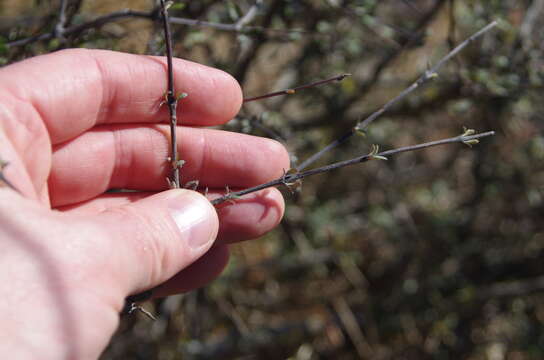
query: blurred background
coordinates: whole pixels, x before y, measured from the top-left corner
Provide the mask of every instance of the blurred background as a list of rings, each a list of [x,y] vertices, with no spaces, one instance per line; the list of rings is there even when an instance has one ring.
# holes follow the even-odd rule
[[[139,314],[126,318],[102,359],[517,359],[544,359],[544,114],[544,0],[346,0],[176,1],[169,13],[180,20],[173,27],[176,56],[223,69],[239,79],[246,96],[256,96],[344,73],[353,74],[343,81],[245,105],[226,129],[279,139],[289,149],[294,166],[340,136],[401,91],[460,42],[494,19],[501,24],[465,49],[441,70],[439,77],[417,90],[371,125],[365,138],[357,135],[313,165],[318,166],[368,153],[371,143],[387,149],[461,134],[464,126],[481,131],[496,130],[496,135],[471,148],[460,143],[396,156],[386,161],[374,161],[305,179],[300,193],[284,192],[288,203],[284,221],[275,231],[258,240],[231,245],[231,261],[223,275],[204,289],[143,305],[159,318],[154,322]],[[0,0],[0,64],[68,47],[104,48],[136,53],[164,54],[163,35],[151,0],[68,0],[64,37],[53,31],[58,23],[60,1],[32,0]],[[88,21],[127,8],[140,11],[139,16],[122,16],[86,27]]]

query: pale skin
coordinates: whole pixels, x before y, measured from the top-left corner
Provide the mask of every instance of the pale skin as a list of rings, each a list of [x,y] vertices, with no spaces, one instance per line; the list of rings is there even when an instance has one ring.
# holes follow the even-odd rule
[[[154,288],[156,297],[188,291],[204,285],[220,274],[228,262],[228,243],[259,237],[277,225],[284,211],[283,197],[276,189],[267,189],[215,209],[203,195],[189,190],[165,190],[169,167],[167,109],[159,106],[166,88],[166,59],[96,50],[68,50],[34,58],[0,69],[0,157],[9,163],[3,174],[20,192],[0,186],[0,347],[2,354],[19,359],[96,359],[106,347],[119,322],[119,315],[126,296]],[[177,89],[190,95],[178,105],[178,133],[180,158],[187,161],[181,171],[183,182],[198,179],[201,187],[210,187],[209,197],[222,195],[225,185],[233,189],[253,186],[279,177],[289,166],[287,153],[281,145],[270,140],[204,128],[225,123],[239,111],[242,99],[240,87],[232,77],[220,71],[175,58],[174,72]],[[133,188],[136,193],[104,194],[110,188]]]

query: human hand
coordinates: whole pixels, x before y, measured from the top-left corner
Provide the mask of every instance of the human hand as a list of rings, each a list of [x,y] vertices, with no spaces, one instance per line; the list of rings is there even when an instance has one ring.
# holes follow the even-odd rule
[[[166,66],[163,58],[131,55],[100,50],[68,50],[34,58],[0,69],[0,157],[9,162],[2,174],[19,190],[20,194],[4,186],[0,188],[0,310],[2,317],[0,348],[12,358],[98,358],[117,326],[125,297],[154,287],[157,297],[201,287],[220,273],[228,260],[227,243],[257,237],[276,226],[284,211],[283,199],[276,189],[268,189],[245,197],[234,204],[214,209],[202,195],[188,190],[165,190],[169,167],[167,162],[169,141],[166,106],[159,108],[166,86]],[[200,127],[226,123],[239,109],[242,97],[238,83],[225,73],[201,65],[175,59],[174,73],[178,89],[190,95],[178,105],[178,118],[186,127],[178,127],[178,152],[186,162],[181,171],[184,182],[199,179],[201,187],[209,187],[211,196],[223,193],[226,184],[232,189],[253,186],[280,176],[289,165],[285,149],[275,141]],[[138,192],[105,194],[110,188],[134,189]]]

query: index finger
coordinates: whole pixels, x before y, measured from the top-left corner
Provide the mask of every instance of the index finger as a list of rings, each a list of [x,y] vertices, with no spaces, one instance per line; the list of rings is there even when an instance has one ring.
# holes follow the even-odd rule
[[[53,144],[65,141],[99,124],[110,123],[155,123],[168,121],[168,112],[165,106],[159,106],[167,88],[167,67],[165,58],[130,54],[101,50],[70,49],[22,61],[0,70],[0,93],[5,92],[5,96],[32,105],[41,117],[49,132]],[[178,105],[178,121],[185,125],[217,125],[230,120],[239,110],[242,100],[241,90],[235,79],[225,72],[192,62],[173,58],[176,91],[189,94]]]

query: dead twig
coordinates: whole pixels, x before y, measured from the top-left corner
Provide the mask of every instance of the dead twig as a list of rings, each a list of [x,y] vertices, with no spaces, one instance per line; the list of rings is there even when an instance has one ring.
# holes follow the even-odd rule
[[[357,351],[357,353],[361,359],[372,359],[374,352],[365,337],[359,323],[345,298],[341,296],[333,300],[332,304],[337,314],[349,337],[353,343]]]

